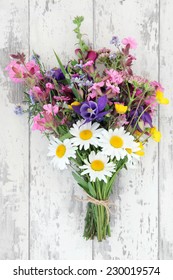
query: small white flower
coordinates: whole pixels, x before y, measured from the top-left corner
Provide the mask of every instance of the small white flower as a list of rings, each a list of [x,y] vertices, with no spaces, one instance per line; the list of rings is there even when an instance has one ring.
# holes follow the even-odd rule
[[[111,128],[109,131],[104,130],[100,139],[102,150],[102,152],[106,155],[110,156],[112,160],[115,156],[117,160],[123,159],[128,153],[126,149],[131,148],[135,145],[134,142],[134,138],[129,132],[125,132],[124,128],[122,127],[112,130]]]
[[[101,152],[98,152],[97,154],[93,151],[92,151],[89,156],[88,160],[84,159],[85,165],[79,167],[82,169],[84,169],[84,171],[82,171],[81,175],[89,174],[91,181],[94,181],[94,183],[96,179],[103,180],[106,184],[107,180],[106,176],[111,177],[113,172],[115,172],[115,168],[116,168],[115,164],[113,162],[109,162],[109,158]]]
[[[48,156],[53,158],[52,159],[51,162],[54,166],[55,167],[61,169],[59,170],[67,169],[67,165],[70,164],[69,158],[75,158],[76,156],[76,148],[72,146],[71,142],[69,139],[65,139],[63,142],[58,139],[54,137],[51,140],[48,148],[49,150]]]
[[[74,146],[79,146],[80,151],[83,147],[85,150],[89,149],[90,145],[95,145],[93,146],[98,147],[99,143],[99,137],[103,129],[99,129],[99,123],[96,122],[92,124],[91,122],[84,124],[83,125],[84,121],[85,120],[79,121],[75,124],[73,126],[70,130],[70,133],[75,137],[71,138],[71,142],[72,142]]]
[[[144,148],[141,142],[137,142],[133,141],[130,148],[126,148],[127,153],[128,161],[126,165],[127,167],[132,169],[137,168],[138,162],[139,164],[140,157],[144,155]]]

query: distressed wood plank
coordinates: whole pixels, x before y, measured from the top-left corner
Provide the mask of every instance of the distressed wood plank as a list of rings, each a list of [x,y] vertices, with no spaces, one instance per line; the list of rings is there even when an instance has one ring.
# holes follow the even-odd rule
[[[47,157],[48,147],[48,141],[42,137],[39,133],[35,132],[31,134],[31,259],[92,259],[92,242],[87,242],[82,238],[83,233],[85,210],[86,204],[74,200],[74,194],[82,197],[82,192],[79,187],[75,184],[69,171],[64,172],[60,172],[56,170],[51,166]],[[30,25],[31,35],[30,40],[31,44],[31,48],[41,55],[41,58],[49,68],[57,65],[53,52],[53,48],[60,56],[65,64],[69,59],[74,56],[74,52],[76,40],[73,30],[75,26],[71,23],[75,15],[85,15],[85,21],[83,29],[92,39],[93,34],[92,1],[88,0],[83,1],[77,0],[74,2],[69,0],[65,1],[42,1],[30,0]]]
[[[169,0],[161,0],[160,5],[160,80],[163,85],[165,85],[165,94],[170,100],[170,105],[160,105],[160,131],[162,132],[163,138],[160,143],[159,152],[159,182],[160,190],[159,194],[160,214],[159,218],[160,222],[160,227],[159,234],[160,232],[159,257],[161,259],[173,259],[173,224],[172,220],[173,212],[173,187],[172,189],[173,181],[173,117],[173,113],[172,106],[173,102],[172,89],[172,83],[173,71],[172,66],[173,52],[172,48],[173,40],[172,36],[173,28],[173,17],[172,19],[173,2]]]
[[[28,42],[27,38],[28,32],[28,9],[27,0],[19,1],[7,0],[9,1],[1,0],[0,19],[0,32],[1,36],[0,43],[0,55],[1,59],[0,70],[0,102],[1,106],[0,115],[0,130],[1,134],[0,141],[0,156],[1,160],[0,165],[0,259],[28,259],[28,131],[27,116],[23,116],[19,117],[14,114],[14,105],[22,101],[22,86],[15,86],[9,79],[4,71],[4,69],[9,62],[9,54],[21,51],[28,52]]]
[[[158,147],[156,143],[151,143],[146,150],[146,154],[139,165],[137,170],[124,170],[119,177],[116,183],[114,194],[111,199],[116,203],[115,216],[111,216],[112,237],[106,241],[99,244],[95,240],[94,247],[94,259],[157,259],[158,253],[158,151]],[[98,49],[104,46],[109,46],[112,35],[118,35],[121,39],[130,36],[136,38],[138,44],[138,48],[136,52],[137,58],[134,68],[137,74],[141,74],[153,80],[158,78],[158,0],[150,1],[127,0],[121,1],[106,0],[104,1],[95,0],[95,44]]]

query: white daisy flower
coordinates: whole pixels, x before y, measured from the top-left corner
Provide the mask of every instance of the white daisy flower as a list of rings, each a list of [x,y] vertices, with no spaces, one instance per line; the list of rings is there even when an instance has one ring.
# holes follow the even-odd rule
[[[129,148],[126,148],[128,161],[126,165],[129,168],[133,169],[137,167],[140,157],[141,150],[140,143],[138,142],[132,141],[130,145],[129,144]]]
[[[133,146],[130,147],[132,148],[128,148],[126,149],[128,153],[127,155],[128,159],[127,166],[129,168],[136,168],[139,162],[140,158],[140,157],[144,156],[145,152],[144,154],[144,147],[142,143],[143,142],[134,142],[133,140]]]
[[[91,181],[94,181],[94,183],[96,179],[103,180],[106,184],[107,180],[106,176],[111,177],[113,172],[115,172],[115,168],[116,168],[115,164],[113,162],[109,162],[109,158],[101,152],[99,152],[96,154],[93,150],[89,155],[88,160],[86,159],[84,160],[85,164],[85,165],[79,167],[82,169],[84,169],[84,171],[82,171],[81,175],[89,174]]]
[[[111,129],[108,131],[104,130],[100,139],[102,148],[102,152],[106,155],[110,156],[112,160],[115,156],[117,160],[123,159],[128,153],[126,149],[131,148],[134,146],[134,138],[130,133],[125,131],[123,127],[121,127],[113,130]]]
[[[99,137],[103,129],[98,129],[99,125],[100,124],[96,122],[92,124],[91,122],[84,124],[84,120],[80,121],[79,121],[75,124],[73,126],[70,130],[70,133],[74,136],[71,140],[74,146],[79,146],[80,151],[83,147],[85,150],[89,149],[90,145],[94,145],[96,148],[98,145]]]
[[[60,170],[67,169],[67,165],[70,164],[69,158],[74,158],[76,157],[75,150],[76,152],[76,148],[72,146],[71,142],[69,139],[65,139],[63,142],[58,139],[54,137],[51,140],[48,148],[49,150],[48,156],[51,157],[52,157],[51,163],[53,164],[55,168],[59,168]]]

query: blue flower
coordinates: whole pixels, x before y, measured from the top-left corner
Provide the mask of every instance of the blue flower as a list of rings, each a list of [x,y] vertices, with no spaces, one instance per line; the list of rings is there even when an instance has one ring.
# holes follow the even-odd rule
[[[21,106],[22,105],[16,105],[14,111],[15,114],[18,115],[22,115],[23,114],[23,110]]]
[[[112,44],[116,46],[119,46],[120,44],[119,38],[117,36],[113,36],[110,42],[110,44]]]

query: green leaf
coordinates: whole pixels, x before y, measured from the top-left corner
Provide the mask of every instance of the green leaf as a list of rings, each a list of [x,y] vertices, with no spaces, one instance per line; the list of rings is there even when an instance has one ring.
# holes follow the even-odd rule
[[[73,23],[77,25],[78,26],[80,26],[84,19],[84,17],[82,16],[76,16],[73,21]]]
[[[90,182],[88,182],[88,186],[90,194],[94,197],[96,198],[96,193],[93,186]]]
[[[67,139],[71,138],[71,134],[69,132],[60,137],[60,141],[65,141],[63,140]]]
[[[55,51],[54,52],[55,56],[57,60],[62,72],[64,75],[66,79],[66,80],[70,80],[70,78],[63,65],[61,61]]]
[[[71,85],[71,82],[69,74],[66,72],[65,68],[62,63],[55,51],[54,52],[55,56],[61,69],[62,73],[63,73],[68,84]],[[78,101],[81,101],[82,99],[78,93],[78,91],[73,87],[72,86],[72,90],[75,96]]]
[[[75,172],[72,172],[72,174],[77,183],[88,193],[88,184],[83,178],[79,176],[80,175]]]
[[[81,23],[83,22],[84,18],[83,16],[78,16],[74,18],[73,23],[77,25],[77,26],[74,30],[74,31],[77,35],[76,36],[79,41],[78,43],[81,50],[83,54],[84,53],[86,53],[84,52],[89,50],[89,45],[88,47],[82,39],[82,35],[83,36],[80,31]]]

